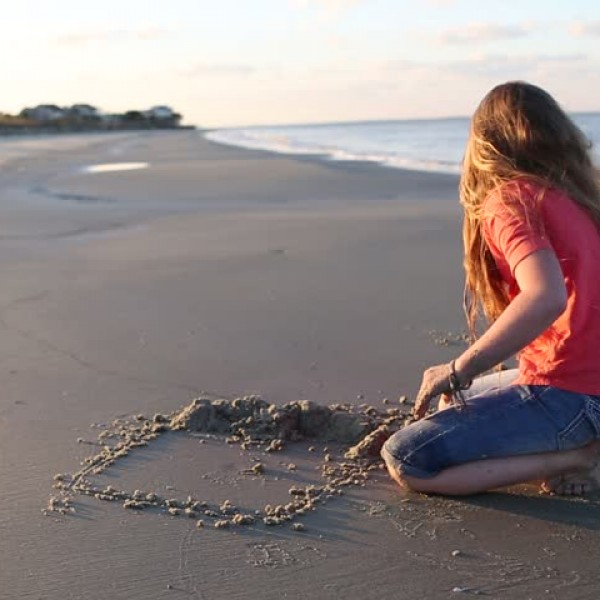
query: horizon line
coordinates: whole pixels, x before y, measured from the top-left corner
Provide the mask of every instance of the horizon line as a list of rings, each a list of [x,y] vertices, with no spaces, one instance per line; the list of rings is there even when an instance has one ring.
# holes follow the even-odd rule
[[[371,118],[350,120],[334,121],[303,121],[283,123],[269,123],[210,126],[194,123],[199,130],[208,131],[227,129],[247,129],[263,127],[296,127],[336,125],[352,125],[387,122],[400,122],[439,121],[459,120],[466,119],[470,120],[472,115],[451,115],[447,116],[421,117],[387,118]],[[572,111],[567,111],[567,115],[574,116],[600,115],[600,109],[596,110]]]

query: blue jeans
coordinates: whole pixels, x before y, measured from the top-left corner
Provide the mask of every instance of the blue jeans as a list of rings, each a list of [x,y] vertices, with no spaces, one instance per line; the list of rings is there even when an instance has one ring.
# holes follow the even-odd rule
[[[548,386],[512,384],[517,374],[515,370],[487,376],[474,382],[472,390],[465,394],[466,408],[451,407],[435,413],[398,431],[384,444],[381,454],[388,465],[393,466],[402,474],[419,478],[430,478],[449,467],[478,460],[573,449],[584,446],[600,437],[600,397],[571,392]]]

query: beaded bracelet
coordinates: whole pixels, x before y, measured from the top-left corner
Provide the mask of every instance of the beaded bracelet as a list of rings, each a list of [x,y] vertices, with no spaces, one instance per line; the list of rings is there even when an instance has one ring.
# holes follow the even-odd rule
[[[455,364],[455,360],[452,360],[449,364],[450,371],[449,374],[449,383],[452,394],[455,400],[459,399],[458,400],[457,404],[462,407],[466,407],[466,403],[462,391],[470,388],[472,384],[472,380],[470,380],[465,384],[461,385],[458,376],[456,372]]]

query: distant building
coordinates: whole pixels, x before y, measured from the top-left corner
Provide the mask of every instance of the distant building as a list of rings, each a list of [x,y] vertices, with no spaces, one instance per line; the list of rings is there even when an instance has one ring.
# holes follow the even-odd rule
[[[147,120],[147,116],[144,112],[136,110],[128,110],[123,115],[123,120],[128,121],[135,121],[139,122]]]
[[[182,116],[167,105],[158,105],[146,110],[129,110],[121,114],[113,114],[105,113],[92,105],[84,103],[79,103],[63,108],[53,104],[41,104],[34,107],[28,107],[23,109],[17,118],[0,114],[0,121],[4,131],[8,127],[19,127],[25,130],[48,132],[127,130],[175,129],[180,127]]]
[[[164,120],[171,120],[175,117],[176,113],[168,106],[163,105],[159,106],[156,106],[147,111],[145,111],[145,115],[150,119],[159,121]]]
[[[38,121],[46,122],[57,121],[65,118],[67,114],[66,110],[61,108],[56,105],[48,104],[44,104],[31,108],[27,108],[22,111],[20,116],[21,116]]]
[[[72,117],[84,120],[95,120],[100,118],[100,114],[99,110],[95,107],[91,105],[87,104],[74,104],[68,109],[68,113],[70,117]]]

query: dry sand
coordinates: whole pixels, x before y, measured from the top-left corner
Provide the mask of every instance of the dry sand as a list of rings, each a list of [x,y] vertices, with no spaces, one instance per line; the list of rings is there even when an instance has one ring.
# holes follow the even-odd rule
[[[380,470],[368,471],[368,479],[345,487],[342,495],[326,493],[316,509],[273,528],[262,521],[270,509],[291,503],[290,490],[327,486],[329,469],[344,462],[345,445],[306,439],[269,453],[264,446],[226,444],[224,436],[209,432],[162,432],[92,477],[101,490],[128,490],[132,497],[109,503],[77,492],[65,510],[42,512],[52,495],[55,474],[75,473],[98,453],[101,432],[136,427],[157,413],[171,415],[203,394],[214,399],[257,394],[276,406],[304,399],[323,404],[373,405],[382,414],[416,392],[422,369],[458,352],[462,327],[459,211],[456,203],[456,178],[381,168],[359,163],[325,163],[224,147],[203,141],[196,132],[71,136],[36,142],[0,141],[0,367],[4,394],[0,397],[0,599],[444,598],[482,593],[486,598],[597,598],[600,515],[597,501],[538,497],[533,489],[489,494],[475,499],[452,500],[399,495]],[[132,500],[136,490],[180,505],[123,510],[124,500]],[[85,166],[118,162],[149,162],[149,169],[85,174]],[[236,511],[258,518],[246,526],[213,527],[216,520],[232,520]],[[210,510],[220,517],[184,514],[189,495],[195,512]],[[119,444],[107,434],[100,443]]]

